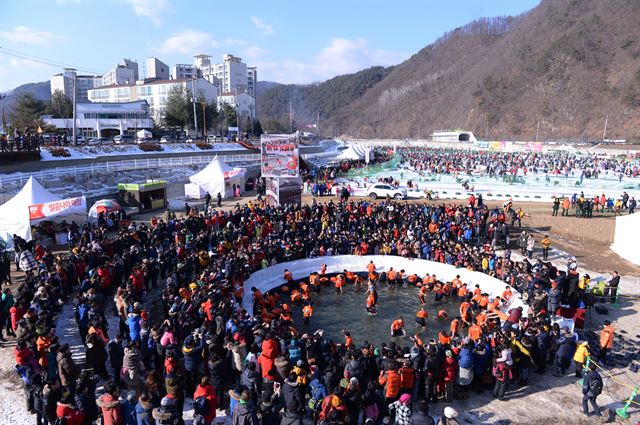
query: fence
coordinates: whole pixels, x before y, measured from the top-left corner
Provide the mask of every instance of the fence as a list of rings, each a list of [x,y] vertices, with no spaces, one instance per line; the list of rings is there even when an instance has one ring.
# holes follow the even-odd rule
[[[75,165],[67,167],[59,167],[27,173],[16,173],[8,175],[0,175],[0,188],[12,183],[22,185],[32,176],[38,179],[45,187],[47,180],[71,175],[75,176],[84,174],[105,173],[157,168],[175,167],[204,164],[213,160],[218,155],[199,155],[197,156],[186,156],[162,158],[146,158],[116,161],[111,161],[100,163],[92,163],[85,165]],[[260,158],[260,154],[234,154],[230,155],[219,156],[227,163],[236,162],[259,162]]]

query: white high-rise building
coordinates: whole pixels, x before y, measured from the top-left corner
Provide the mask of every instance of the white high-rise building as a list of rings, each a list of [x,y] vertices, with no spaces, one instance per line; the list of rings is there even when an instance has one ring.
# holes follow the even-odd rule
[[[106,86],[128,84],[132,84],[139,79],[138,70],[138,66],[137,62],[127,59],[123,59],[121,64],[119,64],[113,69],[107,73],[102,78],[102,85]]]
[[[197,69],[201,69],[203,68],[211,65],[211,56],[209,55],[203,54],[199,54],[195,56],[194,57],[194,65]]]
[[[151,79],[170,80],[170,71],[169,66],[164,63],[155,57],[147,58],[146,65],[146,78]]]
[[[256,96],[256,92],[257,88],[256,89],[257,81],[257,68],[255,67],[248,67],[247,70],[247,93],[251,95],[255,100]]]
[[[175,80],[184,79],[190,79],[197,76],[197,69],[194,65],[188,64],[177,64],[171,67],[171,74],[170,78]]]
[[[76,75],[76,101],[79,103],[88,102],[88,90],[102,85],[102,76],[80,75]],[[60,91],[71,100],[73,97],[73,71],[65,71],[62,73],[54,75],[50,78],[51,94],[58,90]]]
[[[226,53],[223,57],[223,62],[219,64],[215,64],[214,74],[220,81],[222,93],[240,93],[248,91],[248,78],[247,65],[243,63],[241,58]]]

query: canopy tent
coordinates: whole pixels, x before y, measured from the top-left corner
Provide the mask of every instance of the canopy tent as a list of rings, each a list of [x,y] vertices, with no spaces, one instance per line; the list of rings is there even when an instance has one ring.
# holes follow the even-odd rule
[[[617,216],[615,226],[615,234],[613,243],[610,248],[621,257],[637,265],[640,265],[640,249],[638,236],[640,233],[640,213],[636,213],[618,217]]]
[[[372,149],[369,145],[355,144],[349,144],[347,148],[340,153],[337,157],[338,160],[365,160],[367,150],[370,154],[370,158],[373,158]]]
[[[114,200],[110,199],[102,199],[95,202],[90,209],[88,215],[89,221],[93,223],[97,222],[98,215],[101,213],[107,214],[111,212],[117,212],[123,208]]]
[[[143,129],[144,130],[140,130],[136,133],[136,137],[139,139],[149,139],[153,136],[151,132]]]
[[[0,238],[6,241],[7,248],[13,248],[13,235],[15,234],[23,238],[28,241],[31,239],[31,228],[29,206],[55,201],[62,199],[48,191],[34,178],[31,176],[22,189],[12,198],[7,202],[0,206]]]
[[[233,197],[233,185],[239,185],[244,188],[245,170],[241,168],[233,168],[229,166],[221,160],[215,157],[209,165],[199,172],[189,178],[191,183],[185,184],[185,195],[187,198],[198,199],[205,197],[207,191],[214,200],[219,192],[224,198]]]

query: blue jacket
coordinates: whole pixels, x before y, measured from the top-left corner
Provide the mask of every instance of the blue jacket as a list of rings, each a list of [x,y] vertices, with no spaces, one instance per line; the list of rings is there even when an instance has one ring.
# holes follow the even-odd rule
[[[200,363],[202,359],[202,352],[204,348],[204,338],[200,338],[198,345],[192,348],[183,347],[182,351],[184,358],[184,364],[185,370],[192,373],[196,373],[199,369]]]
[[[140,335],[141,329],[141,317],[138,315],[132,315],[127,318],[127,323],[129,330],[131,340],[135,340],[140,341],[141,339]]]
[[[121,404],[122,413],[123,417],[123,425],[138,425],[136,410],[136,403],[132,403],[128,401]]]
[[[468,348],[463,348],[458,355],[458,364],[460,368],[469,369],[471,369],[473,366],[472,351]]]
[[[150,403],[139,401],[138,402],[135,407],[136,416],[137,420],[137,425],[154,425],[155,422],[152,416],[153,405]]]

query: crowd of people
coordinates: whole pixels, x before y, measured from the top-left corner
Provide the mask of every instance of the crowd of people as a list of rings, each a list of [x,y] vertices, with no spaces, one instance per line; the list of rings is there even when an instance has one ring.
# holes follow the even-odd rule
[[[582,339],[577,333],[551,322],[560,305],[576,307],[586,304],[588,276],[579,276],[575,261],[559,271],[549,262],[511,259],[509,209],[490,208],[482,202],[465,205],[425,205],[390,202],[344,201],[295,206],[270,207],[258,200],[225,212],[210,203],[200,212],[193,208],[180,218],[170,211],[148,223],[129,222],[112,232],[105,226],[84,225],[64,255],[15,239],[17,265],[26,275],[15,294],[5,290],[2,297],[2,329],[16,341],[16,369],[24,384],[27,410],[36,415],[36,424],[91,424],[101,416],[105,425],[179,424],[190,405],[199,424],[211,424],[220,410],[227,409],[234,425],[301,425],[304,418],[324,424],[434,424],[429,406],[493,388],[493,397],[504,401],[513,385],[527,385],[530,371],[545,373],[548,363],[556,375],[566,374]],[[331,341],[313,327],[309,300],[324,289],[321,279],[294,281],[290,275],[283,276],[289,290],[308,291],[307,296],[292,301],[289,293],[277,289],[263,294],[255,288],[244,288],[244,281],[253,271],[291,260],[343,254],[374,254],[426,259],[488,274],[505,282],[505,292],[496,299],[460,280],[442,281],[425,269],[425,277],[375,272],[356,274],[370,289],[396,281],[421,287],[423,297],[448,298],[460,301],[460,316],[427,318],[425,310],[415,316],[441,329],[437,340],[422,341],[419,334],[378,346],[346,331],[344,341]],[[56,335],[56,317],[71,302],[85,353],[85,365],[77,364],[63,335]],[[448,405],[438,423],[455,425],[457,412]],[[527,308],[508,308],[515,289],[521,293]],[[254,310],[245,311],[242,301],[246,291],[252,291]],[[307,314],[305,329],[295,329],[293,318]],[[613,345],[613,328],[609,325],[604,354]]]
[[[417,147],[406,147],[398,150],[404,163],[416,170],[437,174],[476,174],[492,176],[507,176],[511,175],[544,174],[566,177],[574,177],[582,179],[598,178],[602,175],[621,178],[623,177],[636,178],[640,176],[640,161],[618,157],[600,156],[594,154],[561,152],[557,151],[543,152],[508,152],[478,151],[455,149],[433,148],[427,150]]]

